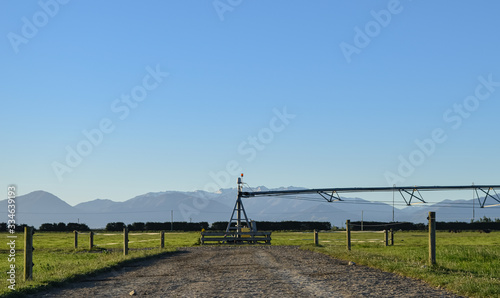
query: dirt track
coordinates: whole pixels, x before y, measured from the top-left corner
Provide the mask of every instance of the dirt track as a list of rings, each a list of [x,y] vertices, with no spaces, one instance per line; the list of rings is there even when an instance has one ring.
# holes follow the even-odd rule
[[[169,297],[232,297],[236,296],[297,297],[456,297],[446,292],[433,288],[419,281],[361,266],[349,266],[346,262],[337,260],[321,254],[302,250],[295,247],[263,246],[226,247],[206,246],[200,247],[183,248],[178,252],[152,260],[142,261],[115,271],[99,275],[52,291],[30,296],[31,297],[130,297],[130,292],[135,291],[136,296]]]

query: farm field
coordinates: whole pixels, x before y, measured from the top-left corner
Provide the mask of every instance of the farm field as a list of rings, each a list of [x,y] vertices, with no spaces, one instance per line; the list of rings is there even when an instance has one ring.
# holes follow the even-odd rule
[[[105,270],[134,259],[144,258],[160,254],[175,251],[177,247],[194,245],[198,240],[200,234],[196,232],[172,233],[165,233],[165,248],[160,250],[160,238],[159,233],[129,233],[129,252],[128,256],[123,256],[123,233],[96,232],[94,236],[94,249],[89,252],[89,234],[80,233],[78,239],[78,249],[74,250],[74,234],[61,232],[36,232],[33,236],[33,245],[35,249],[33,256],[33,271],[34,281],[23,281],[23,254],[24,244],[23,233],[17,233],[16,246],[16,288],[18,292],[26,293],[35,288],[44,287],[71,280],[80,276]],[[7,244],[0,251],[0,256],[2,267],[2,271],[7,272],[9,268]],[[9,283],[5,277],[0,280],[0,295],[5,295],[12,292],[8,287]],[[1,233],[1,238],[7,243],[7,233]]]
[[[299,245],[303,248],[327,254],[337,258],[376,268],[410,277],[421,279],[432,285],[437,286],[462,295],[477,297],[500,297],[500,232],[489,233],[469,232],[456,233],[442,232],[437,232],[436,256],[437,266],[428,266],[428,234],[424,232],[395,232],[394,239],[394,246],[385,247],[383,241],[383,233],[369,232],[353,232],[351,236],[352,240],[351,252],[346,250],[345,232],[331,232],[319,234],[319,247],[313,246],[313,233],[300,233],[285,232],[281,233],[273,233],[273,245]]]
[[[366,265],[402,275],[421,279],[435,286],[441,287],[458,294],[476,297],[500,297],[500,232],[485,234],[474,232],[451,233],[445,232],[437,232],[437,266],[428,266],[427,232],[396,232],[394,238],[394,246],[385,247],[382,241],[384,234],[375,232],[352,233],[352,250],[347,252],[345,242],[345,232],[319,232],[319,246],[313,245],[313,233],[293,232],[272,232],[272,245],[294,245],[305,249],[323,253],[345,261],[352,261],[359,265]],[[25,293],[37,287],[44,287],[67,281],[71,281],[85,274],[100,272],[106,269],[131,260],[175,251],[177,247],[195,246],[200,234],[196,232],[174,233],[165,233],[165,249],[159,250],[160,240],[159,233],[129,233],[129,256],[123,256],[122,249],[123,234],[98,231],[94,237],[95,249],[88,251],[88,234],[79,234],[79,247],[76,251],[73,247],[73,233],[37,232],[34,236],[34,281],[22,282],[23,245],[21,232],[16,241],[16,289]],[[4,272],[8,270],[7,246],[0,251]],[[0,295],[5,295],[10,293],[6,279],[2,277]],[[0,234],[5,242],[7,234]]]

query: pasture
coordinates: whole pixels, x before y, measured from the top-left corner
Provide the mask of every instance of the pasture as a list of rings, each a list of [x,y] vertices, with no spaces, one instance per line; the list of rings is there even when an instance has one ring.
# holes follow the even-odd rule
[[[123,233],[96,232],[94,236],[94,248],[89,251],[89,234],[79,234],[78,249],[74,250],[74,234],[58,232],[36,232],[33,236],[33,243],[35,250],[33,254],[33,273],[34,279],[30,281],[23,281],[23,251],[24,245],[22,233],[17,233],[16,246],[16,291],[26,293],[33,289],[50,286],[60,283],[70,281],[88,274],[97,273],[134,259],[150,257],[159,254],[175,251],[177,247],[192,246],[198,241],[199,233],[195,232],[173,233],[165,233],[165,248],[160,250],[160,238],[159,233],[129,233],[129,252],[127,256],[123,256]],[[8,257],[9,253],[6,244],[0,251],[0,256],[3,272],[7,272],[9,268]],[[0,295],[5,295],[13,292],[8,288],[7,273],[0,281]],[[1,238],[7,243],[7,233],[2,233]]]
[[[272,245],[296,245],[306,249],[323,253],[341,259],[399,274],[424,280],[431,284],[462,295],[477,297],[500,297],[500,232],[494,232],[487,234],[475,232],[450,233],[446,232],[437,232],[437,266],[428,266],[427,232],[396,232],[394,238],[394,246],[384,247],[383,234],[375,232],[352,233],[352,250],[347,252],[344,232],[319,232],[319,246],[313,245],[313,233],[295,232],[272,232]],[[80,278],[87,274],[101,272],[137,258],[144,258],[173,251],[178,247],[198,245],[199,239],[199,232],[165,233],[165,249],[160,249],[160,233],[129,233],[129,254],[125,257],[122,252],[123,242],[123,233],[96,232],[94,239],[94,247],[90,252],[88,248],[89,234],[79,234],[79,248],[74,250],[74,233],[38,232],[34,236],[34,254],[33,281],[23,281],[23,245],[22,232],[16,241],[16,288],[18,293],[26,293],[41,287],[48,287]],[[8,248],[5,244],[0,251],[1,264],[4,272],[8,271]],[[0,295],[13,294],[8,288],[7,273],[0,281]],[[1,237],[7,243],[7,234],[2,232]]]
[[[394,239],[394,246],[385,247],[383,241],[383,234],[379,232],[352,232],[352,247],[351,251],[346,250],[345,232],[324,232],[319,234],[319,246],[313,246],[313,233],[300,233],[284,232],[282,233],[273,233],[273,245],[299,245],[303,248],[327,254],[337,258],[376,268],[406,276],[421,279],[435,286],[445,288],[458,294],[476,297],[500,297],[500,232],[485,233],[473,232],[452,233],[446,232],[437,232],[436,257],[438,263],[434,266],[428,266],[428,232],[395,232]]]

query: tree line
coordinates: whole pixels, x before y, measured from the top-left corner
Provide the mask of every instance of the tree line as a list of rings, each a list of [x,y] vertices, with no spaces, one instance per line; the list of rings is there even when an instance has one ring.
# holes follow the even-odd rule
[[[37,230],[42,231],[75,231],[73,230],[82,231],[90,231],[90,229],[86,224],[74,223],[70,223],[66,224],[66,223],[61,222],[59,223],[45,223],[41,225],[40,226]],[[16,224],[15,231],[18,232],[24,232],[24,228],[29,225],[23,224]],[[7,223],[0,223],[0,231],[6,231],[8,227]]]
[[[42,224],[39,228],[40,231],[90,231],[90,229],[86,224],[74,223],[70,223],[66,224],[61,222],[59,223],[46,223]]]
[[[395,230],[403,230],[407,231],[412,230],[422,230],[420,231],[428,230],[428,225],[423,223],[397,222],[385,222],[363,221],[365,222],[355,221],[350,223],[352,231],[359,231],[362,229],[366,231],[376,231],[392,229]],[[483,218],[476,221],[466,222],[436,222],[436,230],[447,231],[456,231],[479,230],[491,230],[500,231],[500,219],[492,220],[488,218]]]
[[[111,222],[105,226],[106,231],[122,231],[126,226],[129,231],[147,231],[164,230],[187,231],[199,231],[203,229],[208,229],[210,223],[206,222],[197,222],[193,223],[189,222],[173,222],[173,226],[171,222],[135,222],[132,224],[127,225],[122,222]]]
[[[135,222],[128,225],[122,222],[113,222],[106,224],[105,231],[122,231],[126,227],[131,231],[156,231],[163,230],[167,231],[171,230],[180,231],[200,231],[202,230],[225,231],[228,225],[228,221],[220,221],[210,224],[207,222],[173,222],[173,227],[171,222]],[[265,221],[256,221],[257,229],[261,231],[288,231],[293,230],[297,231],[324,230],[339,229],[338,227],[332,226],[330,222],[300,221],[283,221],[279,222]],[[469,222],[436,222],[436,230],[460,231],[473,230],[495,230],[500,231],[500,218],[492,219],[485,217]],[[428,230],[427,224],[422,223],[396,222],[354,221],[350,223],[352,230],[357,231],[362,229],[366,231],[377,231],[389,229],[398,230]],[[44,223],[37,229],[40,231],[88,231],[92,230],[86,224],[76,223],[61,223]],[[16,225],[15,232],[23,232],[26,225]],[[0,223],[0,231],[7,231],[8,226],[7,223]]]

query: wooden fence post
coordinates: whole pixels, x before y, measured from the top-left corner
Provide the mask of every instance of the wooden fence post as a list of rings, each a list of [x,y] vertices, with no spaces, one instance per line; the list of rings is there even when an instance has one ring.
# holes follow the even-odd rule
[[[33,266],[33,229],[34,228],[25,226],[24,233],[24,279],[25,281],[34,279],[33,278],[33,270],[32,272]]]
[[[432,265],[436,264],[436,229],[435,212],[429,212],[428,221],[429,219],[429,264]]]
[[[388,244],[389,240],[388,242],[389,237],[388,232],[389,232],[386,228],[384,231],[384,244],[387,248]]]
[[[94,245],[94,232],[90,231],[89,236],[89,250],[93,250],[92,249]]]
[[[74,230],[74,248],[77,249],[78,247],[78,231]]]
[[[128,255],[128,241],[129,243],[128,236],[128,230],[126,227],[123,229],[124,237],[124,244],[123,249],[124,247],[123,251],[124,255]]]
[[[350,220],[347,220],[346,223],[346,229],[347,245],[347,250],[351,251],[351,235],[350,224]]]
[[[318,230],[315,229],[314,232],[314,245],[317,246],[319,242],[318,239]]]
[[[160,233],[160,248],[163,249],[164,247],[164,242],[165,236],[164,238],[165,233],[166,232],[162,231]]]
[[[390,229],[390,245],[393,246],[394,244],[394,233],[393,229]]]

